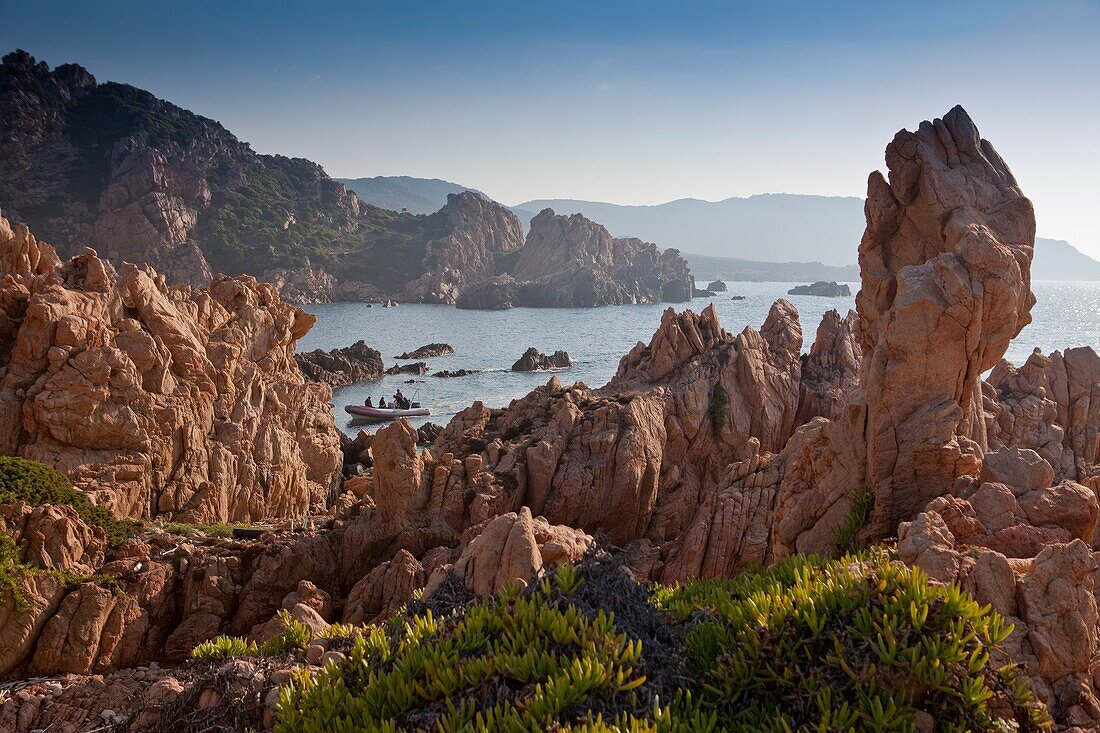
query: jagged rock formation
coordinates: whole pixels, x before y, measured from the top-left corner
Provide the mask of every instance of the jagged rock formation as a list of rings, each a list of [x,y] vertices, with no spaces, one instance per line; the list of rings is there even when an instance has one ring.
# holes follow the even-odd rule
[[[404,299],[409,301],[453,304],[467,285],[495,274],[495,258],[517,251],[523,246],[522,224],[515,214],[501,205],[470,192],[449,195],[446,206],[430,217],[432,230],[440,232],[426,244],[421,266],[425,274],[407,284],[402,292]]]
[[[1100,491],[1100,358],[1091,347],[1079,347],[1045,356],[1036,351],[1019,370],[1003,359],[991,372],[984,395],[990,445],[1033,450],[1052,467],[1055,480],[1074,480]]]
[[[705,486],[718,483],[727,464],[750,455],[758,444],[777,451],[794,429],[799,389],[801,333],[793,306],[782,301],[774,307],[761,332],[750,328],[735,337],[722,330],[712,307],[700,314],[667,312],[650,345],[640,344],[622,360],[614,379],[597,391],[580,384],[565,388],[556,378],[503,410],[491,410],[477,403],[455,417],[436,442],[435,450],[475,460],[492,482],[483,488],[484,502],[514,510],[524,505],[553,523],[579,528],[590,533],[604,532],[619,546],[638,540],[665,547],[682,535]]]
[[[572,366],[572,362],[567,352],[559,350],[550,355],[544,354],[531,346],[511,367],[511,371],[542,371],[568,368]]]
[[[85,69],[71,63],[52,69],[23,51],[7,54],[0,65],[0,197],[11,219],[28,224],[67,258],[89,245],[118,267],[123,261],[151,265],[170,281],[205,286],[215,272],[257,275],[276,283],[286,298],[302,303],[390,298],[451,304],[464,284],[494,274],[494,257],[517,249],[523,244],[521,223],[509,209],[469,192],[450,197],[444,209],[427,217],[402,214],[367,205],[316,165],[306,160],[256,154],[222,126],[128,85],[98,82]]]
[[[326,351],[319,349],[294,355],[300,369],[307,378],[316,382],[322,382],[334,388],[362,381],[379,379],[384,374],[384,366],[380,352],[367,346],[364,341],[360,340],[351,346]]]
[[[4,278],[0,293],[3,352],[7,357],[0,387],[0,453],[31,458],[57,468],[121,517],[179,516],[195,521],[248,521],[269,517],[301,516],[322,504],[339,466],[338,440],[328,407],[329,388],[305,383],[292,357],[295,342],[315,321],[303,311],[280,301],[273,288],[249,277],[217,278],[208,289],[168,288],[155,272],[126,264],[119,275],[90,249],[63,264],[48,245],[40,245],[24,226],[14,229],[0,216],[0,255]]]
[[[819,281],[809,285],[796,286],[788,291],[788,295],[809,295],[825,297],[846,297],[851,296],[851,290],[847,284],[839,284],[834,281]]]
[[[520,306],[537,307],[585,307],[634,303],[685,302],[691,299],[694,283],[686,263],[676,250],[659,251],[655,245],[631,238],[613,238],[604,227],[580,215],[560,216],[547,208],[533,219],[526,241],[513,266],[503,273],[464,290],[455,303],[461,308],[482,309],[503,309]]]
[[[852,310],[842,319],[836,310],[825,312],[810,350],[802,359],[802,382],[798,418],[799,424],[805,423],[814,417],[821,416],[834,420],[841,416],[841,409],[859,382],[859,371],[862,352],[856,332],[857,314]]]
[[[720,280],[716,280],[711,282],[706,286],[706,290],[712,292],[712,293],[725,292],[727,291],[727,286],[725,282]]]
[[[1018,369],[1000,360],[1009,341],[1027,321],[1032,301],[1028,274],[1034,218],[1007,168],[960,108],[912,133],[901,131],[887,150],[891,182],[874,173],[869,184],[868,227],[860,248],[863,282],[855,314],[827,313],[805,358],[797,312],[787,300],[776,301],[762,327],[733,335],[722,329],[712,306],[699,313],[667,311],[651,341],[634,347],[604,387],[564,386],[557,377],[501,410],[474,403],[435,436],[423,436],[403,421],[343,444],[345,479],[321,532],[186,549],[154,533],[114,549],[62,508],[0,507],[0,516],[34,565],[106,572],[123,579],[127,600],[112,600],[89,582],[65,592],[46,573],[22,576],[27,608],[0,617],[0,674],[103,670],[136,663],[146,654],[177,660],[196,642],[225,631],[262,637],[279,607],[320,620],[379,620],[426,585],[428,592],[488,594],[507,583],[530,582],[551,562],[576,559],[598,541],[617,551],[636,577],[659,582],[726,575],[797,552],[826,552],[897,537],[896,557],[942,581],[955,581],[1017,626],[996,663],[1015,662],[1063,729],[1090,730],[1099,724],[1100,615],[1097,602],[1100,492],[1100,358],[1089,348],[1034,355]],[[25,236],[0,259],[0,267],[50,278],[56,258]],[[8,289],[3,300],[9,323],[19,325],[19,291]],[[102,639],[90,654],[78,640]],[[435,437],[430,450],[417,449],[423,437]]]
[[[1005,165],[961,108],[954,108],[943,120],[922,123],[917,132],[900,131],[885,152],[891,182],[875,172],[868,181],[867,228],[860,246],[862,285],[857,301],[862,360],[858,387],[836,422],[805,434],[804,459],[821,451],[833,457],[828,463],[814,457],[814,468],[791,456],[787,471],[803,477],[784,486],[777,504],[775,542],[780,553],[823,546],[849,510],[853,493],[863,490],[873,493],[874,505],[867,533],[880,538],[891,534],[935,497],[950,493],[961,476],[978,476],[987,442],[979,375],[997,364],[1011,339],[1030,321],[1031,295],[1028,272],[1034,237],[1034,212]]]
[[[393,358],[411,360],[416,360],[454,354],[454,349],[450,345],[442,343],[432,343],[420,347],[410,352],[404,352],[400,355]]]

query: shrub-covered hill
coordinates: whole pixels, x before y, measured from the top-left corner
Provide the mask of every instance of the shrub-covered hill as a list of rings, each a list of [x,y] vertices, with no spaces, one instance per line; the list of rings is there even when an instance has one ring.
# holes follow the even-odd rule
[[[563,566],[526,589],[507,587],[489,600],[472,600],[450,585],[378,628],[329,627],[329,648],[343,650],[312,675],[302,670],[281,693],[274,728],[281,733],[420,730],[541,731],[774,731],[1041,730],[1047,725],[1045,713],[1008,669],[996,664],[997,648],[1011,630],[997,614],[954,587],[937,585],[880,553],[829,561],[802,556],[725,581],[698,580],[681,587],[651,588],[638,584],[610,560],[588,560],[577,567]],[[286,617],[287,632],[263,649],[239,639],[221,638],[196,648],[196,659],[278,653],[308,646],[313,636]]]
[[[214,120],[200,116],[130,85],[98,82],[86,69],[71,63],[51,69],[22,50],[4,56],[0,69],[0,204],[10,220],[25,223],[66,257],[90,245],[114,261],[149,262],[170,280],[201,284],[211,271],[259,276],[270,270],[316,268],[331,277],[395,293],[440,264],[440,253],[459,241],[448,239],[471,213],[403,214],[368,205],[310,160],[257,153]],[[494,203],[490,212],[474,204],[473,217],[488,216],[498,230],[500,218],[514,224],[517,248],[523,242],[518,218]]]

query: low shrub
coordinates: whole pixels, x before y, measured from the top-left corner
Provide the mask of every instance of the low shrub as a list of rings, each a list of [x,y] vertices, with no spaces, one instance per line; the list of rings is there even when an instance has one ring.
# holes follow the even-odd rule
[[[213,537],[226,538],[231,538],[234,529],[248,527],[246,524],[230,523],[198,524],[172,521],[164,523],[160,528],[169,533],[189,537],[201,534]]]
[[[262,657],[279,655],[289,651],[305,651],[315,637],[307,626],[293,617],[288,610],[282,609],[275,615],[284,629],[280,634],[261,644],[240,637],[226,636],[219,636],[199,644],[191,651],[190,658],[197,661],[206,660],[221,660],[234,657]],[[337,637],[336,630],[316,637],[329,639]],[[343,630],[347,625],[334,625]]]
[[[985,731],[999,728],[994,711],[1010,711],[1016,731],[1037,731],[1049,725],[1044,710],[1015,679],[1012,668],[991,666],[990,655],[1009,635],[1013,628],[987,606],[983,608],[957,587],[930,583],[923,572],[892,562],[881,553],[828,561],[799,555],[767,570],[749,571],[729,581],[700,580],[678,588],[656,590],[653,600],[675,620],[686,624],[686,649],[690,675],[698,681],[701,704],[717,712],[724,727],[733,730],[861,730],[894,731],[912,730],[918,713],[926,713],[942,731]]]
[[[873,492],[865,488],[860,488],[852,497],[850,510],[843,522],[835,531],[832,539],[834,550],[838,556],[853,552],[857,549],[856,542],[857,534],[869,521],[874,502]]]
[[[23,503],[36,506],[47,504],[62,504],[72,507],[85,522],[102,528],[113,547],[129,536],[126,525],[113,517],[107,509],[93,505],[86,493],[73,487],[67,477],[56,470],[38,462],[16,457],[0,457],[0,503]]]
[[[235,657],[253,657],[261,655],[259,647],[255,642],[240,637],[226,636],[219,636],[212,639],[199,643],[192,651],[190,656],[192,660],[220,660]]]
[[[428,610],[393,622],[389,628],[372,627],[354,641],[345,664],[330,666],[282,691],[275,731],[440,730],[651,730],[658,718],[673,719],[672,708],[656,706],[641,688],[648,683],[641,660],[642,644],[617,628],[613,615],[600,611],[593,616],[562,600],[582,582],[571,569],[565,568],[530,594],[515,586],[504,589],[493,599],[468,605],[459,612],[440,617]]]
[[[345,662],[302,676],[281,692],[275,728],[278,733],[373,730],[504,731],[571,730],[604,731],[914,731],[918,713],[926,713],[942,731],[1015,729],[1026,733],[1046,727],[1045,711],[1013,677],[1012,669],[991,666],[990,655],[1012,630],[1000,617],[953,586],[941,586],[877,553],[830,561],[800,556],[771,568],[748,571],[731,580],[699,580],[680,587],[644,589],[621,572],[614,578],[586,561],[578,569],[563,568],[525,590],[510,586],[489,599],[464,602],[450,609],[413,603],[405,615],[356,637]]]

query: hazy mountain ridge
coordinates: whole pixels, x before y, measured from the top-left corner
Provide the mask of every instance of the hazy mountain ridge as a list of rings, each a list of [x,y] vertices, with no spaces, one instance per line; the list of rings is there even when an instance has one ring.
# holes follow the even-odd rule
[[[862,199],[794,194],[762,194],[744,198],[732,198],[716,202],[688,198],[651,206],[631,206],[567,199],[527,201],[511,208],[523,221],[526,211],[548,207],[564,213],[578,212],[603,223],[614,236],[634,236],[681,250],[698,276],[707,277],[706,257],[727,260],[726,264],[710,263],[739,273],[751,263],[762,266],[756,270],[784,272],[794,265],[806,265],[805,276],[781,279],[804,279],[819,277],[809,265],[822,262],[823,274],[831,268],[855,267],[856,248],[865,227]],[[1100,262],[1077,250],[1066,241],[1037,237],[1032,275],[1035,280],[1100,280]],[[821,274],[820,279],[842,279],[838,276]]]
[[[776,262],[758,261],[735,258],[715,257],[684,252],[682,254],[699,284],[713,279],[735,282],[784,282],[824,280],[842,282],[858,282],[860,278],[858,267],[854,265],[840,266],[831,266],[816,262]]]
[[[436,212],[446,204],[448,194],[455,194],[469,191],[486,198],[491,198],[479,190],[441,179],[429,179],[406,176],[377,176],[362,178],[335,178],[367,203],[385,209],[396,211],[406,211],[413,214],[430,214]]]

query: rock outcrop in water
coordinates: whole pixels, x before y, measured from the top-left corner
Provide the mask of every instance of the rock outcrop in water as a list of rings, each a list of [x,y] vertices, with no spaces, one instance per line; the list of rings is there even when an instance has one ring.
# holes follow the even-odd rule
[[[545,355],[532,346],[511,367],[511,371],[541,371],[568,368],[572,366],[572,361],[567,352],[560,350],[551,355]]]
[[[586,307],[635,303],[685,302],[691,299],[694,283],[686,263],[676,250],[659,251],[655,245],[630,238],[613,238],[604,227],[580,215],[560,216],[548,208],[533,219],[526,241],[513,266],[500,276],[491,278],[464,290],[456,302],[460,308],[503,309],[514,307]]]
[[[404,352],[400,355],[393,358],[408,360],[416,360],[454,354],[454,349],[449,344],[441,343],[432,343],[420,347],[410,352]]]
[[[808,295],[826,297],[847,297],[851,296],[851,290],[847,284],[839,284],[834,281],[827,282],[823,281],[819,281],[809,285],[796,286],[788,291],[788,295]]]
[[[322,382],[334,388],[358,382],[381,378],[385,370],[380,352],[367,346],[365,341],[361,340],[350,346],[326,351],[319,349],[309,352],[295,354],[295,359],[303,374],[309,379],[316,382]]]
[[[169,288],[155,272],[125,264],[119,274],[90,250],[64,263],[23,226],[13,228],[0,217],[2,349],[6,362],[0,387],[0,454],[24,456],[58,468],[120,517],[172,516],[200,522],[239,521],[301,516],[321,506],[340,465],[338,443],[328,406],[329,389],[304,382],[293,357],[294,344],[314,323],[313,317],[281,301],[273,288],[248,277],[215,279],[208,289]]]

